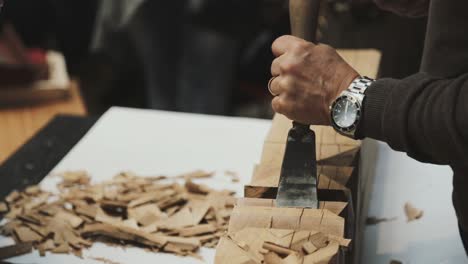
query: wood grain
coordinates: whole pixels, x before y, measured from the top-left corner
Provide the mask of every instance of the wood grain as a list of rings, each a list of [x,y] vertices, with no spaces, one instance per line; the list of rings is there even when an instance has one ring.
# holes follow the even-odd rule
[[[85,115],[86,113],[85,107],[81,96],[77,82],[72,82],[71,92],[69,97],[65,99],[36,105],[31,105],[18,107],[0,108],[0,163],[3,161],[23,144],[33,135],[56,115],[59,114],[64,114]]]

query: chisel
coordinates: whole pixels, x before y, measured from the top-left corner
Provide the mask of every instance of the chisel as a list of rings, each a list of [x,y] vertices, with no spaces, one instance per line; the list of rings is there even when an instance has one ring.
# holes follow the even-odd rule
[[[317,166],[316,157],[315,134],[310,128],[310,125],[293,122],[293,126],[288,133],[285,152],[282,165],[276,202],[277,207],[318,208],[319,204],[317,194]],[[308,41],[314,42],[318,20],[320,0],[289,0],[289,8],[291,27],[291,31],[294,36],[299,37]]]

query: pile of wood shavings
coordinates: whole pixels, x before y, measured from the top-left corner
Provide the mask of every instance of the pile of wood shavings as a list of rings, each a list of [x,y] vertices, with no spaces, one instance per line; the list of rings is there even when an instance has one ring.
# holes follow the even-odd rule
[[[320,232],[303,230],[298,231],[282,229],[262,228],[253,228],[249,227],[236,232],[231,233],[226,236],[222,237],[219,243],[214,263],[254,263],[279,264],[295,264],[330,263],[338,253],[340,247],[349,247],[351,240]],[[234,262],[228,260],[235,258],[233,256],[238,256]]]
[[[212,248],[218,243],[219,238],[225,234],[231,212],[235,202],[234,193],[230,191],[216,191],[205,185],[193,183],[192,178],[208,178],[213,174],[200,171],[175,177],[184,179],[184,186],[173,181],[169,182],[167,177],[139,177],[130,173],[120,173],[109,181],[92,185],[86,172],[70,172],[63,174],[63,181],[58,184],[58,195],[43,191],[38,186],[32,186],[21,192],[15,191],[8,195],[4,203],[0,203],[0,212],[5,214],[5,218],[9,220],[6,224],[0,227],[0,234],[14,238],[17,243],[31,242],[43,257],[47,251],[55,253],[72,253],[81,257],[83,249],[89,247],[96,241],[122,245],[135,245],[154,252],[166,252],[184,256],[200,257],[196,253],[201,246]]]

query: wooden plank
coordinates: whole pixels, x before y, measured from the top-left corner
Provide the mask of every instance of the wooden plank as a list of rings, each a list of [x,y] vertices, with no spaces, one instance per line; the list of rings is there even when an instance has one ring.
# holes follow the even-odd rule
[[[267,199],[247,198],[239,198],[238,201],[237,205],[240,207],[250,206],[255,207],[255,206],[262,207],[276,207],[275,200],[273,199]],[[340,215],[347,206],[349,204],[346,202],[338,202],[322,201],[319,205],[319,209],[325,209],[337,215]]]
[[[4,161],[7,157],[30,138],[37,131],[41,128],[57,114],[66,114],[85,115],[86,113],[85,107],[81,97],[77,82],[72,82],[71,87],[70,96],[62,100],[55,101],[45,104],[22,106],[24,107],[18,107],[4,108],[0,109],[0,131],[2,131],[2,137],[0,137],[0,162]]]
[[[247,227],[268,228],[284,229],[303,230],[315,230],[325,232],[331,235],[340,236],[340,237],[344,235],[344,219],[341,217],[325,209],[284,208],[256,206],[236,206],[233,210],[229,224],[228,233],[234,233]]]

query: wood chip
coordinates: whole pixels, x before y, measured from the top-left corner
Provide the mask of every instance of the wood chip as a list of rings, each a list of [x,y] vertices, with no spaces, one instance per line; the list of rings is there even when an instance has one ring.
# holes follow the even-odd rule
[[[209,233],[213,233],[217,231],[218,229],[217,227],[211,224],[203,224],[195,226],[191,227],[187,227],[182,229],[181,228],[179,232],[180,236],[187,237],[204,234]]]
[[[71,227],[76,228],[82,224],[83,223],[83,219],[71,213],[64,211],[60,211],[54,216],[68,223]]]
[[[309,241],[307,242],[302,245],[302,249],[305,253],[306,254],[311,254],[318,250],[318,249],[314,244]]]
[[[264,255],[264,263],[267,264],[283,264],[283,259],[276,254],[275,252],[271,251],[270,251]]]
[[[294,254],[291,254],[285,258],[283,259],[282,264],[302,264],[303,262],[302,256],[296,253],[292,253]]]
[[[177,178],[183,178],[187,180],[196,179],[209,178],[213,176],[215,174],[212,172],[208,172],[200,170],[198,170],[193,172],[187,173],[177,176]]]
[[[41,236],[28,227],[24,226],[21,226],[14,229],[16,235],[21,242],[34,242],[39,241],[43,238]]]
[[[0,202],[0,213],[3,213],[1,214],[8,212],[8,207],[6,203],[4,202]]]
[[[101,257],[89,257],[89,259],[95,260],[101,262],[105,264],[120,264],[119,262],[113,261],[109,259]]]
[[[281,256],[287,256],[291,254],[297,253],[297,252],[285,247],[271,243],[272,242],[264,242],[262,247],[267,250],[272,251],[276,253]]]
[[[20,199],[21,197],[21,196],[19,192],[15,190],[16,191],[12,191],[5,199],[6,202],[11,203],[12,203]]]
[[[0,229],[2,235],[13,237],[18,243],[31,241],[42,257],[48,252],[70,254],[82,257],[82,250],[89,247],[97,241],[142,247],[153,252],[161,251],[200,258],[196,251],[201,247],[215,247],[221,236],[225,233],[234,202],[233,192],[227,191],[214,191],[206,185],[192,182],[192,179],[201,179],[211,177],[212,173],[198,171],[178,176],[185,179],[185,184],[160,182],[167,177],[143,178],[127,172],[118,174],[111,180],[92,185],[89,176],[85,171],[62,173],[62,181],[58,185],[59,194],[45,192],[35,185],[27,187],[24,192],[12,191],[4,202],[0,202],[0,213],[5,213],[5,218],[9,220]]]
[[[424,211],[417,208],[412,205],[411,203],[407,202],[404,206],[404,210],[407,218],[407,222],[409,222],[420,219],[423,215]]]
[[[189,192],[199,194],[207,194],[211,192],[212,190],[211,188],[206,185],[202,184],[197,184],[191,181],[192,180],[187,180],[185,184],[185,186]]]
[[[238,173],[235,173],[237,172],[226,170],[228,171],[223,172],[229,177],[231,177],[231,181],[234,183],[236,183],[240,182],[240,177],[239,179]]]
[[[326,247],[328,244],[329,240],[327,236],[320,232],[317,233],[310,236],[309,241],[318,249]]]

